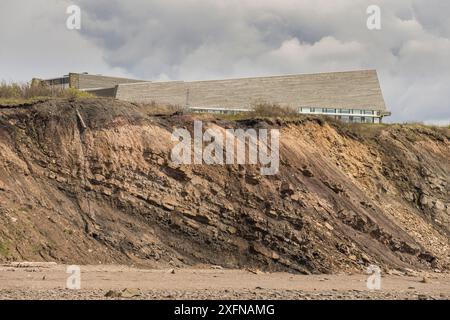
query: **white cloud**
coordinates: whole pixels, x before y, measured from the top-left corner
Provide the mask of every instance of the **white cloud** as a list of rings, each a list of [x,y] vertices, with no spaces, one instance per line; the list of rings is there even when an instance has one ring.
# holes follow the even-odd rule
[[[0,79],[8,81],[29,81],[33,77],[52,77],[67,73],[71,71],[78,72],[88,71],[92,73],[100,73],[120,75],[127,75],[126,71],[119,67],[109,65],[103,58],[104,51],[94,43],[77,32],[66,28],[66,8],[70,4],[66,1],[58,1],[38,0],[28,1],[18,0],[14,1],[4,0],[0,4],[0,44]]]

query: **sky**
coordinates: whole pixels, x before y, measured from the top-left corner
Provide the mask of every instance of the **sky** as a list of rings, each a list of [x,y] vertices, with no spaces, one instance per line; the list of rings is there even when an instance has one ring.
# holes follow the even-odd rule
[[[408,122],[415,121],[445,125],[450,123],[450,1],[445,0],[243,0],[45,0],[0,0],[0,79],[7,81],[29,81],[32,77],[48,78],[74,72],[120,76],[150,80],[197,80],[257,76],[373,69],[377,70],[386,105],[392,111],[391,122]],[[78,5],[81,10],[81,30],[69,30],[65,22],[69,17],[65,10],[71,5]],[[381,30],[368,30],[366,23],[369,16],[366,11],[369,5],[377,5],[380,9]]]

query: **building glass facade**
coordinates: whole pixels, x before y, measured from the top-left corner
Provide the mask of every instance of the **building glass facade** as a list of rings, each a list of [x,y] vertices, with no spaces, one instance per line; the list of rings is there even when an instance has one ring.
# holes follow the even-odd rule
[[[375,110],[362,109],[332,108],[303,107],[298,108],[298,112],[302,114],[309,114],[320,115],[333,116],[337,119],[345,122],[364,123],[381,123],[381,116],[379,111]]]
[[[298,108],[298,112],[302,114],[323,115],[333,117],[344,122],[359,123],[381,123],[382,116],[379,111],[375,110],[357,109],[333,108],[302,107]],[[234,114],[251,111],[250,109],[231,108],[209,107],[191,107],[189,108],[192,112],[205,113],[228,114]]]

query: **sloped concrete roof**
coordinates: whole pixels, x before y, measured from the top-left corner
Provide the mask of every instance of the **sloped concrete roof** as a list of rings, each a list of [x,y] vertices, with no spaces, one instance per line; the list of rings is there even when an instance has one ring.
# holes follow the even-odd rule
[[[261,102],[276,103],[283,106],[358,109],[366,109],[386,111],[386,107],[382,94],[376,70],[361,70],[355,71],[293,75],[214,80],[185,82],[181,81],[157,82],[148,82],[129,84],[119,84],[116,95],[117,99],[139,102],[148,102],[153,101],[160,103],[174,104],[183,106],[187,104],[192,107],[250,108],[256,103]]]

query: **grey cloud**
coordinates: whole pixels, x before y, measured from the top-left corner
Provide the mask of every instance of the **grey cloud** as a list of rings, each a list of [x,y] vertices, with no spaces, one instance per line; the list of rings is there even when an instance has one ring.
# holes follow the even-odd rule
[[[393,112],[392,121],[450,121],[450,61],[450,37],[449,2],[445,0],[401,0],[397,1],[349,0],[334,1],[324,0],[179,0],[131,0],[127,1],[109,0],[85,0],[73,1],[81,6],[83,14],[83,27],[81,32],[68,32],[60,28],[61,19],[66,17],[60,13],[67,1],[37,0],[45,10],[39,10],[37,5],[31,12],[22,13],[15,1],[2,1],[0,6],[14,10],[20,21],[27,18],[34,26],[26,29],[29,34],[21,36],[20,42],[8,38],[9,50],[19,52],[16,56],[0,53],[0,58],[10,57],[16,65],[22,60],[35,61],[42,58],[41,68],[29,68],[28,75],[45,69],[62,72],[80,68],[84,71],[132,75],[136,77],[148,79],[204,79],[260,75],[348,70],[363,68],[374,68],[378,70],[387,105]],[[379,4],[382,11],[382,30],[372,32],[366,28],[366,9],[369,4]],[[29,40],[38,51],[29,54],[23,44]],[[41,40],[38,32],[46,32],[51,40]],[[0,10],[0,17],[10,23],[12,15],[3,15]],[[14,76],[14,68],[6,67],[6,75]],[[56,51],[47,57],[43,47]],[[9,36],[2,34],[0,40]]]
[[[53,77],[72,71],[89,71],[93,73],[109,73],[119,75],[129,75],[127,71],[110,65],[103,59],[103,50],[92,42],[75,31],[71,31],[66,28],[66,9],[70,2],[58,0],[35,0],[31,1],[19,0],[1,0],[0,6],[0,80],[13,81],[27,81],[34,77]]]

